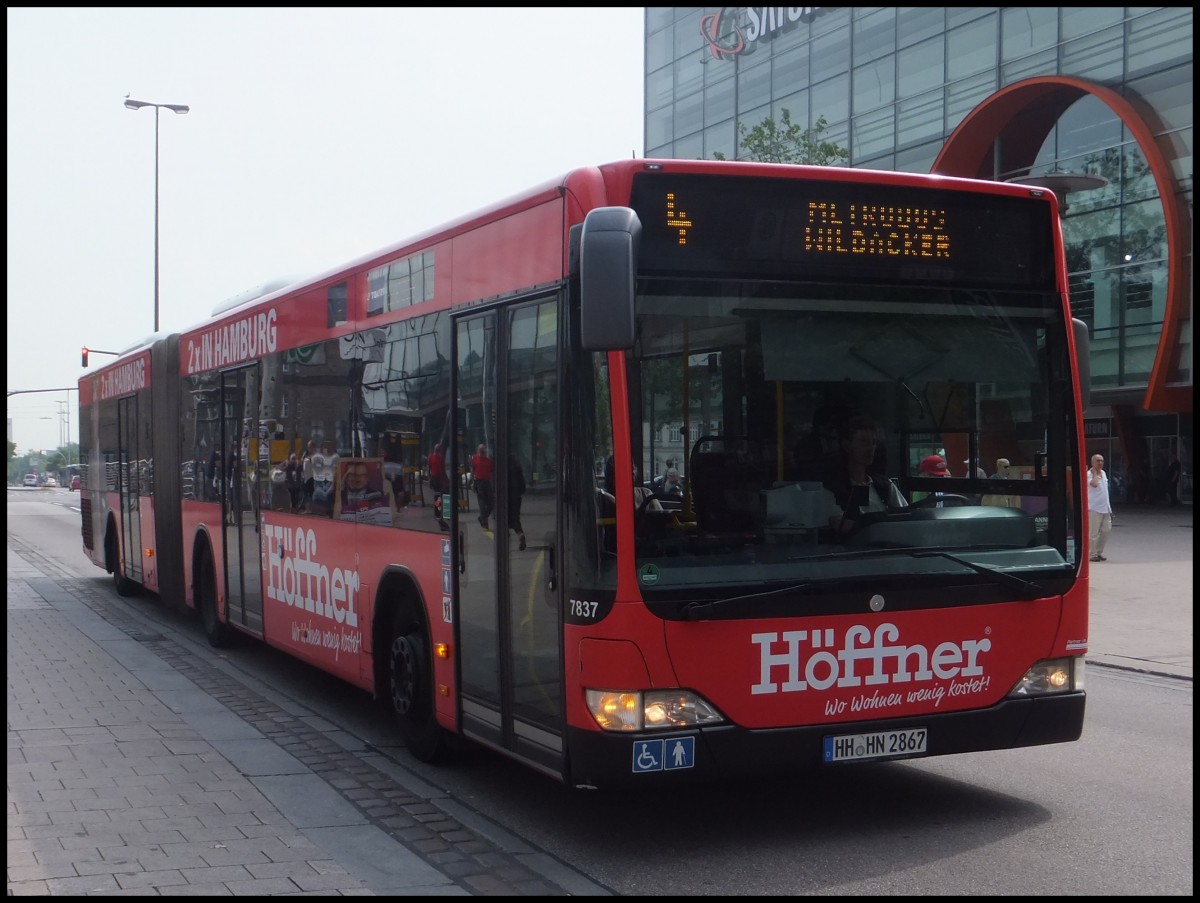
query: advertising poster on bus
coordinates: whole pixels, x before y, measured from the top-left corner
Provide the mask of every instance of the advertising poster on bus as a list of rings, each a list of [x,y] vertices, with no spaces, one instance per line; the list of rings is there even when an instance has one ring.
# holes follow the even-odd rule
[[[335,483],[334,518],[390,527],[393,523],[395,508],[391,484],[384,479],[383,458],[343,458],[339,460]]]

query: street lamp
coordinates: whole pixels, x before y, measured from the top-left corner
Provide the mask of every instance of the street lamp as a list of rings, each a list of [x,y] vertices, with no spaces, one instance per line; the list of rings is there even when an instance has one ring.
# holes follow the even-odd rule
[[[60,442],[64,433],[66,440],[62,442],[62,447],[65,451],[68,465],[73,464],[73,456],[70,446],[71,440],[70,407],[69,397],[65,400],[57,400],[56,403],[61,406],[59,411],[60,419]]]
[[[124,102],[124,107],[135,111],[144,107],[153,107],[155,112],[155,151],[154,220],[154,333],[159,332],[159,110],[165,108],[177,114],[186,114],[190,109],[187,105],[177,104],[160,104],[132,99],[127,96]]]
[[[1059,203],[1060,216],[1065,216],[1067,209],[1067,195],[1075,192],[1092,190],[1106,186],[1109,182],[1105,177],[1084,173],[1077,173],[1053,170],[1040,175],[1013,176],[1004,180],[1008,182],[1048,189],[1055,194]]]

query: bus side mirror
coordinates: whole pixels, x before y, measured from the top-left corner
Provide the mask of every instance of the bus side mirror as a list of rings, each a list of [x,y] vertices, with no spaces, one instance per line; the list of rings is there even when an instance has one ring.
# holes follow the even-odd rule
[[[1078,382],[1081,405],[1086,408],[1090,403],[1090,349],[1088,328],[1085,322],[1077,318],[1072,318],[1072,324],[1075,341],[1075,348]]]
[[[581,341],[584,351],[624,350],[633,347],[635,335],[634,302],[638,247],[640,239],[641,225],[636,213],[628,207],[604,207],[591,210],[585,217],[580,240]]]

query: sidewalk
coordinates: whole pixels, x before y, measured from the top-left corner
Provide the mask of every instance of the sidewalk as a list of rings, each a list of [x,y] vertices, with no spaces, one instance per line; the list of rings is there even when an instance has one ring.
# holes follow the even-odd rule
[[[8,883],[10,895],[118,894],[531,895],[611,895],[609,891],[517,838],[348,734],[292,702],[236,678],[132,615],[102,604],[103,584],[60,574],[34,548],[15,548],[11,536],[7,547]],[[1119,509],[1104,562],[1093,564],[1089,663],[1192,680],[1192,507]]]
[[[139,620],[98,604],[96,581],[44,576],[50,570],[34,549],[14,550],[11,536],[7,551],[8,629],[8,887],[10,895],[140,894],[161,895],[611,895],[608,891],[526,843],[295,703],[255,691],[166,636],[148,632]]]
[[[1117,506],[1113,528],[1105,553],[1107,561],[1091,563],[1090,629],[1088,662],[1192,680],[1193,674],[1193,508],[1190,504],[1177,506]]]

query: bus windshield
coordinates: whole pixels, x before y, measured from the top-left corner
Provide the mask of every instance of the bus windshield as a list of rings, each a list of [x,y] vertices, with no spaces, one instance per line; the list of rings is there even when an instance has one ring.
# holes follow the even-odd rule
[[[643,280],[637,302],[637,342],[626,358],[633,460],[636,565],[643,594],[735,591],[739,587],[837,580],[873,574],[896,577],[1015,571],[1028,577],[1060,575],[1075,558],[1075,513],[1050,486],[1072,485],[1067,453],[1074,432],[1065,327],[1056,295],[1042,292],[664,278]],[[600,496],[616,492],[614,465],[596,468]],[[607,381],[603,356],[597,355],[597,379]],[[594,460],[611,460],[609,449],[597,448]]]

